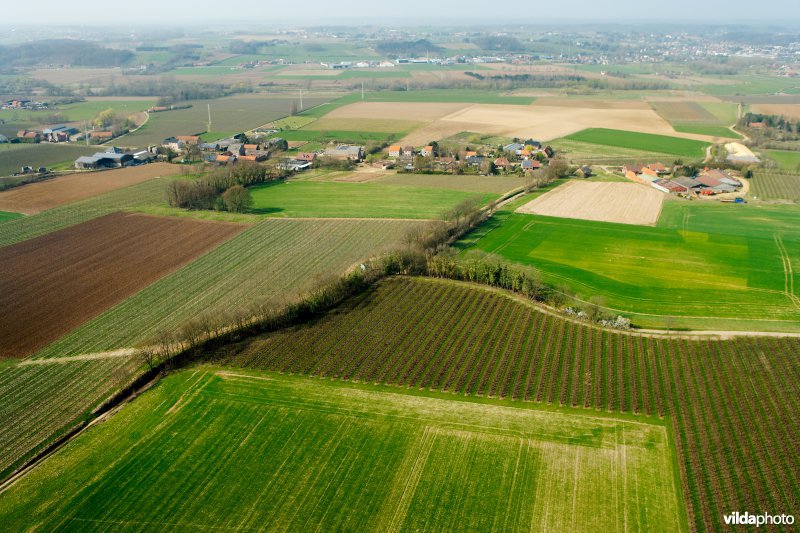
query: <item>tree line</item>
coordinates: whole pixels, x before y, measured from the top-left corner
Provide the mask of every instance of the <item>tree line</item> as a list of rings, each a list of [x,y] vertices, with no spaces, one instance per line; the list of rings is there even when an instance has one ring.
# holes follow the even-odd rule
[[[239,163],[233,166],[221,167],[210,172],[198,180],[174,180],[167,184],[166,195],[168,204],[172,207],[191,210],[212,210],[239,212],[244,212],[252,206],[252,199],[247,187],[283,179],[290,175],[290,171],[280,169],[276,166],[253,163]]]

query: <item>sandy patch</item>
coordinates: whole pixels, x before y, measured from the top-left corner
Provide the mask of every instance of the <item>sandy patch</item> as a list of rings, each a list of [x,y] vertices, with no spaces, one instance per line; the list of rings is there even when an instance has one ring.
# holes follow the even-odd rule
[[[666,195],[650,187],[634,183],[592,182],[572,181],[545,194],[517,209],[519,213],[535,214],[547,216],[629,224],[640,225],[656,225],[664,199]]]
[[[725,143],[725,147],[729,154],[734,156],[738,158],[741,157],[756,157],[754,153],[746,146],[740,143]]]
[[[288,141],[288,146],[290,149],[297,148],[304,146],[309,143],[306,141]]]
[[[327,114],[326,118],[336,119],[345,118],[386,119],[427,122],[439,119],[457,111],[471,106],[473,104],[457,103],[420,103],[398,102],[360,102],[339,108]]]
[[[604,128],[667,135],[709,142],[713,142],[713,137],[676,132],[669,123],[651,109],[598,109],[539,105],[535,104],[528,106],[474,104],[443,117],[405,137],[400,143],[416,145],[435,139],[439,139],[465,131],[509,137],[530,137],[546,141],[568,135],[587,128]]]

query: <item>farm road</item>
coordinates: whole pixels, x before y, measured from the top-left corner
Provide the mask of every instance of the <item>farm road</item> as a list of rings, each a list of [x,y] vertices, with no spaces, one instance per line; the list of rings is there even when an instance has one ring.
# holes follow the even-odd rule
[[[69,363],[77,361],[83,361],[130,357],[139,351],[131,347],[112,351],[92,353],[74,356],[53,358],[33,359],[27,359],[22,361],[18,366],[41,365],[52,364]]]

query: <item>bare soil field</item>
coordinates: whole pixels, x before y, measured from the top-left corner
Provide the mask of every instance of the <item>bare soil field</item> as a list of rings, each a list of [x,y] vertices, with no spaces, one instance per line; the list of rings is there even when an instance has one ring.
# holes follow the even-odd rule
[[[729,154],[738,157],[755,157],[755,154],[746,146],[740,143],[726,143],[725,147]]]
[[[692,122],[717,122],[717,118],[696,102],[682,101],[663,101],[659,100],[650,102],[653,107],[662,117],[671,122],[681,123]]]
[[[0,192],[0,210],[28,214],[34,214],[51,208],[89,198],[137,184],[151,179],[179,174],[181,168],[167,163],[155,163],[147,165],[94,172],[77,173],[23,186]]]
[[[547,216],[639,225],[656,225],[665,196],[664,194],[652,188],[640,184],[630,183],[572,181],[541,196],[517,209],[518,213],[534,214]]]
[[[650,109],[648,103],[642,100],[601,99],[583,98],[540,97],[535,103],[536,106],[581,108],[594,109],[635,109],[646,110]]]
[[[415,145],[451,136],[464,131],[511,137],[531,137],[546,141],[565,136],[589,128],[604,128],[667,135],[710,142],[715,139],[709,136],[676,132],[669,123],[650,108],[632,109],[605,109],[542,105],[540,100],[531,105],[525,106],[481,104],[472,105],[444,116],[406,136],[400,143]]]
[[[338,108],[327,114],[326,118],[332,119],[355,118],[378,119],[387,119],[407,121],[430,122],[441,118],[460,110],[471,107],[469,103],[424,103],[402,102],[360,102]]]
[[[391,133],[406,132],[413,130],[423,125],[423,122],[397,119],[350,118],[332,118],[324,117],[309,124],[301,129],[316,131],[347,131],[370,132],[387,132]]]
[[[245,229],[243,225],[122,213],[115,213],[62,230],[0,249],[0,309],[4,310],[0,328],[0,358],[15,358],[28,356],[160,278],[184,265]]]
[[[783,115],[789,118],[796,119],[800,119],[800,104],[756,104],[751,106],[752,110],[757,113],[775,115]]]

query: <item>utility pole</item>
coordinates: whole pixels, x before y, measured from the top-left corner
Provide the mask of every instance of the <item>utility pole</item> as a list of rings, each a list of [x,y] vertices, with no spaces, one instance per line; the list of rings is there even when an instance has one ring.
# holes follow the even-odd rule
[[[409,92],[410,90],[409,80],[407,78],[406,87],[406,92]]]
[[[362,80],[361,85],[361,91],[362,101],[365,100],[365,94],[364,83]]]
[[[300,91],[300,111],[303,111],[304,107],[303,102],[303,90],[301,86]]]
[[[84,119],[84,133],[86,144],[86,146],[89,146],[89,136],[87,123]]]
[[[208,120],[207,131],[210,132],[211,132],[212,121],[211,118],[211,113],[210,104],[208,104]]]

